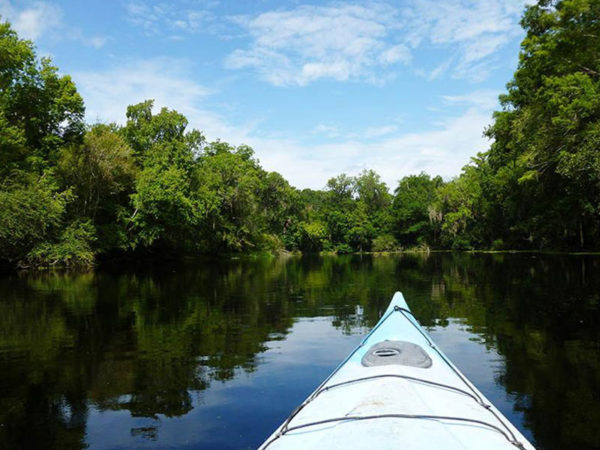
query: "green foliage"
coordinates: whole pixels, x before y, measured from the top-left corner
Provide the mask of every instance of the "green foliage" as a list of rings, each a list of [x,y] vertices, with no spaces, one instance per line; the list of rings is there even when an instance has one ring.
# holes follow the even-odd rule
[[[153,101],[147,101],[127,108],[128,121],[122,132],[133,152],[140,171],[135,182],[135,191],[131,196],[133,210],[128,228],[132,231],[132,246],[143,246],[164,245],[174,248],[184,248],[192,246],[205,211],[205,207],[195,191],[195,171],[197,155],[205,139],[197,130],[186,132],[187,119],[179,113],[164,108],[157,114],[152,113]]]
[[[391,196],[385,183],[381,181],[380,177],[374,170],[365,170],[355,179],[355,190],[358,195],[358,199],[365,205],[369,214],[374,214],[388,208],[391,202]]]
[[[0,258],[16,264],[22,261],[23,257],[33,248],[48,239],[52,239],[61,226],[66,207],[72,196],[69,191],[60,193],[51,173],[47,173],[37,179],[13,184],[10,180],[6,180],[0,188],[0,248]]]
[[[96,239],[95,234],[95,230],[90,221],[72,223],[63,230],[60,236],[55,242],[49,241],[44,241],[34,247],[28,254],[26,258],[27,263],[34,266],[59,266],[63,267],[86,266],[93,264],[94,260],[94,253],[92,245]]]
[[[262,175],[262,183],[260,203],[265,216],[266,226],[270,233],[278,234],[289,235],[292,228],[300,211],[300,194],[295,188],[291,187],[287,181],[278,172],[269,172]]]
[[[481,207],[481,187],[479,177],[479,172],[476,166],[466,166],[461,176],[454,180],[440,187],[437,193],[438,198],[432,209],[437,213],[432,213],[433,220],[441,220],[440,241],[444,247],[455,249],[470,249],[479,247],[482,232],[480,228],[480,220],[482,220]]]
[[[133,150],[134,154],[141,166],[150,151],[163,144],[171,145],[176,141],[189,152],[180,152],[172,155],[186,160],[193,159],[201,149],[204,142],[203,136],[198,130],[186,131],[188,123],[187,119],[176,111],[162,108],[159,114],[152,114],[154,100],[147,100],[141,103],[129,106],[126,113],[127,123],[121,132]]]
[[[334,251],[338,254],[349,254],[354,252],[354,248],[349,245],[344,243],[341,243],[336,245]]]
[[[371,241],[374,234],[374,230],[369,221],[367,210],[367,204],[362,201],[358,201],[353,211],[349,216],[349,222],[351,226],[344,237],[344,241],[352,248],[361,251],[370,249]]]
[[[296,190],[278,173],[264,171],[248,145],[233,146],[219,140],[208,144],[199,130],[189,130],[187,117],[166,107],[155,112],[153,99],[127,107],[125,126],[99,124],[85,128],[83,102],[69,76],[61,76],[48,58],[37,59],[32,43],[18,38],[8,23],[0,23],[0,248],[0,260],[16,265],[90,265],[97,256],[130,253],[159,255],[294,250],[317,252],[389,251],[399,248],[537,248],[600,249],[600,34],[600,3],[594,0],[542,0],[525,10],[521,23],[526,31],[517,69],[485,134],[493,141],[488,151],[474,157],[457,178],[447,182],[423,173],[402,178],[392,196],[378,174],[368,169],[355,176],[342,174],[329,180],[323,190]]]
[[[356,189],[355,179],[344,174],[338,176],[330,179],[327,183],[327,189],[330,194],[330,200],[338,204],[342,204],[351,202],[354,193]]]
[[[436,197],[436,191],[443,185],[441,177],[432,178],[424,173],[408,176],[401,179],[396,190],[392,205],[392,212],[394,223],[394,233],[402,245],[409,246],[424,243],[433,243],[437,237],[435,223],[432,214],[431,207]]]
[[[384,234],[376,237],[373,241],[372,246],[372,250],[376,252],[384,252],[395,251],[399,249],[398,243],[393,235],[388,234]]]
[[[275,254],[281,252],[285,249],[285,245],[283,241],[279,236],[272,234],[263,234],[259,244],[260,249],[266,252]]]
[[[127,195],[132,192],[136,175],[136,169],[131,149],[123,139],[109,127],[105,125],[95,125],[85,135],[83,144],[69,146],[62,150],[58,163],[58,170],[66,185],[71,186],[76,196],[73,206],[77,215],[94,218],[98,215],[99,211],[108,214],[113,218],[111,213],[117,204],[124,200],[123,194]]]
[[[6,176],[15,170],[33,170],[39,173],[54,163],[60,147],[66,144],[80,141],[84,130],[83,118],[84,112],[83,101],[69,76],[60,76],[48,57],[37,61],[32,42],[19,39],[8,23],[0,23],[0,111],[0,176]]]
[[[325,224],[321,222],[313,222],[307,223],[302,221],[299,225],[299,232],[298,245],[301,250],[311,252],[317,252],[323,250],[329,250],[331,245],[327,238],[327,228]]]
[[[600,211],[600,167],[598,153],[600,122],[600,24],[597,19],[600,14],[600,3],[592,0],[566,0],[562,1],[542,1],[527,8],[522,20],[527,35],[523,41],[518,68],[506,94],[501,97],[504,110],[495,114],[495,122],[486,133],[495,141],[484,158],[490,191],[484,193],[488,202],[497,204],[504,212],[502,238],[516,246],[555,247],[581,248],[598,246],[598,215]]]
[[[234,147],[222,142],[214,142],[207,146],[205,153],[200,159],[195,175],[198,186],[197,195],[206,212],[203,223],[203,248],[209,252],[230,251],[240,251],[254,249],[265,227],[265,219],[264,212],[261,208],[262,180],[264,173],[253,156],[253,151],[247,146]]]
[[[504,243],[502,239],[497,239],[493,241],[491,247],[492,250],[500,250],[504,249]]]

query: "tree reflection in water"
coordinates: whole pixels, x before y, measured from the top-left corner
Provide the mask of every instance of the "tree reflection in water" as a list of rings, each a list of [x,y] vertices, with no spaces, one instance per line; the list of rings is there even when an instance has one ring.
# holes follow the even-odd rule
[[[79,449],[90,445],[101,449],[108,446],[101,436],[89,433],[90,420],[98,414],[117,420],[121,411],[145,421],[127,421],[130,444],[144,439],[146,446],[180,445],[160,440],[165,426],[178,419],[192,430],[199,426],[190,411],[204,408],[204,395],[233,380],[250,379],[260,369],[268,375],[272,368],[262,355],[276,356],[273,343],[286,339],[297,319],[327,315],[338,336],[364,332],[376,322],[395,290],[401,289],[419,320],[439,333],[450,332],[448,325],[459,320],[478,344],[501,355],[502,363],[492,386],[510,397],[510,407],[519,413],[519,427],[532,435],[541,449],[600,448],[600,366],[599,257],[562,255],[434,253],[379,256],[366,255],[272,259],[251,258],[229,261],[184,264],[134,270],[119,268],[80,274],[66,273],[10,274],[0,280],[0,448],[42,448]],[[279,417],[269,417],[261,407],[265,393],[247,388],[238,392],[239,404],[221,406],[219,418],[203,424],[218,430],[236,430],[230,407],[249,419],[263,413],[260,428],[241,436],[232,433],[221,438],[231,446],[255,446],[278,425]],[[272,391],[281,400],[280,410],[289,410],[308,393],[292,383],[283,383],[273,370]],[[308,363],[293,361],[309,387],[320,382]],[[180,447],[203,448],[203,434],[199,428],[197,440]],[[460,354],[452,356],[461,367]],[[322,342],[324,348],[339,341]]]

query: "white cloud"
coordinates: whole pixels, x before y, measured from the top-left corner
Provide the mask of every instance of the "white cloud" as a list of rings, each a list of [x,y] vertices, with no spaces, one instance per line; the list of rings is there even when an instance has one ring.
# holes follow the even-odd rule
[[[385,66],[401,63],[406,65],[410,60],[410,51],[400,43],[390,43],[393,39],[392,32],[398,28],[398,12],[393,8],[383,4],[335,4],[323,6],[302,5],[292,10],[266,12],[253,17],[243,16],[234,18],[235,23],[244,28],[253,41],[247,49],[235,49],[226,60],[226,66],[233,69],[255,68],[262,78],[275,85],[304,85],[317,79],[328,78],[340,81],[359,79],[377,80],[379,71]]]
[[[254,16],[237,16],[232,20],[244,30],[252,40],[248,48],[237,48],[227,57],[226,66],[233,69],[251,68],[256,70],[261,78],[275,85],[304,85],[323,78],[339,81],[354,80],[380,81],[392,78],[399,65],[413,65],[414,53],[425,47],[445,50],[444,59],[427,77],[434,80],[448,71],[455,77],[480,81],[486,78],[496,62],[495,57],[501,48],[521,33],[519,18],[525,4],[522,0],[414,0],[398,7],[376,2],[357,4],[335,2],[320,6],[303,5],[293,9],[264,12]],[[424,73],[423,69],[413,69],[419,73]]]
[[[334,125],[320,123],[312,130],[312,134],[318,134],[323,135],[329,138],[336,138],[340,136],[340,132],[338,127]]]
[[[126,5],[126,8],[129,20],[134,24],[142,27],[147,33],[152,34],[157,33],[159,29],[161,19],[169,9],[168,10],[168,5],[153,5],[143,2],[131,2]]]
[[[269,137],[263,137],[254,122],[235,123],[204,105],[213,91],[199,84],[185,61],[169,58],[130,60],[122,65],[99,70],[74,72],[73,77],[86,102],[88,121],[111,121],[124,123],[126,106],[152,97],[157,107],[166,106],[187,115],[191,126],[204,131],[209,140],[220,138],[235,145],[246,143],[254,147],[264,167],[281,173],[297,187],[323,188],[328,178],[343,172],[355,174],[366,168],[374,168],[393,189],[401,176],[422,171],[447,177],[456,176],[472,155],[487,148],[488,144],[481,132],[490,121],[490,112],[497,104],[498,91],[484,90],[443,96],[440,101],[451,107],[437,111],[447,117],[424,132],[412,132],[389,122],[367,128],[361,132],[345,133],[343,123],[319,123],[308,138],[283,138],[285,130],[269,130]],[[515,30],[521,3],[516,1],[456,0],[435,3],[428,0],[414,0],[403,10],[383,4],[371,3],[362,5],[337,3],[322,6],[303,6],[234,19],[252,37],[249,46],[233,51],[228,58],[229,67],[253,67],[265,80],[278,85],[302,85],[318,79],[377,81],[390,76],[402,66],[414,66],[420,48],[430,47],[444,49],[443,61],[428,75],[433,78],[449,75],[479,80],[492,67],[498,51]],[[0,0],[0,14],[9,17],[28,36],[38,38],[46,33],[70,31],[71,38],[98,47],[106,43],[103,37],[88,38],[62,23],[62,9],[47,3],[39,3],[17,10],[6,0]],[[209,19],[201,13],[195,17],[190,11],[176,11],[165,4],[131,4],[130,18],[149,33],[159,33],[163,25],[167,26],[172,39],[200,30]],[[307,144],[317,135],[328,137],[328,144]]]
[[[80,28],[66,26],[63,20],[63,10],[54,4],[45,2],[36,2],[27,7],[21,8],[12,5],[9,0],[0,0],[0,15],[3,19],[7,19],[21,38],[35,41],[45,34],[52,33],[55,38],[62,39],[70,39],[79,41],[86,45],[98,48],[102,47],[106,43],[107,39],[101,36],[95,36],[89,37],[84,34]]]
[[[184,114],[193,111],[202,98],[209,94],[209,91],[192,80],[188,73],[187,65],[184,61],[168,58],[156,58],[154,59],[132,61],[121,66],[101,71],[88,71],[76,72],[71,74],[87,103],[87,119],[93,121],[111,121],[124,122],[126,106],[148,99],[155,99],[155,106],[160,107],[165,106],[181,110]]]
[[[51,29],[60,27],[62,24],[62,10],[55,5],[41,2],[35,3],[30,7],[19,10],[11,5],[10,1],[6,0],[0,0],[0,15],[10,21],[13,27],[22,38],[27,39],[34,40],[38,38],[45,32]]]
[[[452,62],[452,58],[450,58],[444,61],[432,70],[427,77],[430,81],[434,80],[438,78],[444,73],[447,71],[450,66]]]
[[[126,10],[129,21],[135,25],[140,26],[149,35],[176,32],[193,33],[205,30],[213,31],[217,29],[215,23],[215,16],[209,8],[215,4],[204,2],[203,9],[189,8],[183,8],[179,5],[167,2],[137,1],[131,1],[126,4]],[[178,38],[182,40],[183,36],[175,35]]]
[[[163,107],[176,110],[187,117],[191,128],[202,130],[209,140],[220,138],[235,144],[248,143],[249,133],[257,127],[255,123],[230,124],[221,114],[201,107],[209,96],[215,94],[212,90],[200,85],[194,80],[188,62],[171,58],[153,58],[155,59],[132,60],[117,66],[98,71],[84,71],[74,72],[72,76],[86,103],[86,120],[91,123],[100,122],[108,122],[125,123],[127,106],[149,99],[155,100],[154,105],[157,110]]]
[[[75,72],[73,77],[86,100],[88,121],[113,121],[124,123],[127,106],[153,97],[157,108],[164,106],[177,110],[187,116],[192,127],[202,130],[210,141],[218,138],[236,145],[244,143],[252,146],[265,169],[278,171],[296,187],[322,188],[328,179],[343,172],[355,174],[366,168],[371,168],[377,171],[390,188],[394,188],[401,177],[423,171],[448,178],[457,175],[473,154],[487,149],[488,143],[481,132],[490,122],[490,113],[496,104],[494,91],[478,91],[462,95],[446,96],[441,99],[457,108],[463,107],[463,112],[448,117],[435,125],[432,130],[417,133],[401,131],[396,124],[369,128],[357,138],[357,134],[343,136],[337,125],[322,123],[313,128],[313,134],[323,134],[338,141],[328,144],[310,145],[294,139],[259,137],[255,123],[233,124],[219,114],[200,107],[212,91],[199,85],[192,79],[187,64],[183,61],[164,58],[136,61],[99,72]]]
[[[368,138],[372,138],[384,136],[392,134],[397,131],[398,127],[395,125],[385,125],[378,127],[370,127],[365,130],[364,136]]]
[[[89,39],[89,44],[94,47],[96,48],[100,48],[104,46],[107,41],[107,38],[99,36],[97,36]]]
[[[486,78],[496,62],[494,58],[500,48],[522,33],[519,20],[526,2],[525,0],[446,0],[442,2],[431,0],[416,0],[411,8],[405,11],[407,41],[415,48],[425,44],[440,48],[449,48],[453,56],[438,65],[430,74],[431,79],[437,78],[449,69],[454,77],[471,79],[478,82]]]
[[[489,142],[482,135],[482,131],[490,122],[490,113],[472,106],[459,115],[447,118],[432,130],[419,133],[397,133],[393,136],[380,139],[347,140],[336,143],[311,146],[303,145],[299,142],[249,138],[247,142],[254,147],[264,167],[269,170],[276,170],[297,187],[323,188],[328,179],[341,173],[356,174],[365,169],[373,169],[378,173],[391,189],[395,188],[399,179],[407,175],[424,171],[432,175],[440,175],[447,179],[459,174],[462,167],[468,163],[473,155],[488,148]]]
[[[447,103],[452,104],[475,106],[484,111],[491,111],[498,106],[499,103],[498,98],[501,92],[499,91],[488,89],[483,90],[478,90],[467,94],[450,96],[450,95],[443,96],[443,100]]]
[[[392,64],[400,62],[407,64],[411,61],[411,54],[409,49],[403,44],[399,44],[391,47],[386,50],[380,54],[379,58],[382,63],[387,64]]]

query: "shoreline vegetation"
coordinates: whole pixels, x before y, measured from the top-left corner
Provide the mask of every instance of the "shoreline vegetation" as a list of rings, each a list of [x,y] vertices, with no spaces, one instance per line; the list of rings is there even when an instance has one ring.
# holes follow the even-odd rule
[[[99,262],[122,258],[159,260],[186,255],[222,255],[264,253],[348,253],[449,250],[488,251],[592,252],[600,250],[600,37],[600,2],[589,0],[540,1],[526,8],[521,23],[527,34],[522,42],[517,70],[500,99],[501,110],[494,112],[492,125],[483,132],[492,141],[488,151],[477,154],[455,179],[448,180],[422,173],[401,178],[392,193],[372,169],[353,176],[342,174],[329,180],[323,190],[295,189],[279,173],[264,171],[250,146],[207,141],[200,130],[189,129],[186,117],[165,107],[156,112],[152,99],[127,107],[125,124],[84,123],[85,104],[70,76],[60,74],[49,58],[38,58],[32,42],[20,39],[11,26],[0,17],[0,181],[0,265],[19,268],[54,267],[90,267]]]
[[[441,249],[426,249],[421,247],[386,251],[358,251],[350,253],[339,253],[332,251],[323,251],[312,253],[305,253],[298,250],[289,251],[283,250],[276,252],[256,252],[217,254],[219,255],[202,254],[173,256],[169,258],[135,258],[125,255],[114,259],[98,261],[91,265],[40,265],[29,267],[17,267],[9,265],[0,266],[0,273],[9,273],[14,271],[53,272],[85,272],[92,268],[125,267],[132,268],[131,262],[138,268],[151,267],[157,263],[167,263],[171,267],[178,267],[182,264],[211,262],[223,262],[239,260],[254,261],[277,259],[285,260],[290,258],[315,257],[333,257],[366,256],[378,258],[394,257],[402,255],[421,255],[425,258],[432,254],[455,253],[477,255],[512,255],[517,254],[571,256],[600,256],[600,251],[581,251],[539,250],[534,249],[524,250],[493,250],[477,249],[463,250]]]

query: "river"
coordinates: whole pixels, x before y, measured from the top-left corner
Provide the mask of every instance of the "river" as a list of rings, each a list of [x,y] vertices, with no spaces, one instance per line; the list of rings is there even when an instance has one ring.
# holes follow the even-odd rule
[[[0,449],[123,449],[127,448],[220,449],[256,448],[355,346],[380,317],[396,289],[402,291],[418,320],[427,328],[434,340],[477,387],[540,449],[600,449],[600,256],[586,255],[432,253],[428,254],[316,256],[280,258],[248,258],[135,267],[111,266],[84,273],[52,272],[3,274],[0,278]]]

